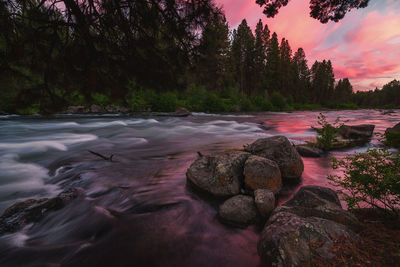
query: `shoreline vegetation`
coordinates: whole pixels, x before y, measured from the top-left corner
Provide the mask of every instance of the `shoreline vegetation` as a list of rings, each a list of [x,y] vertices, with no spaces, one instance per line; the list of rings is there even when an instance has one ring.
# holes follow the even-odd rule
[[[0,113],[17,114],[51,114],[63,112],[70,106],[119,106],[133,111],[174,112],[179,106],[195,112],[245,112],[338,109],[375,108],[400,108],[400,82],[395,80],[374,91],[354,92],[350,80],[344,77],[335,77],[333,64],[329,59],[308,63],[304,49],[293,50],[285,37],[280,37],[260,20],[254,29],[244,19],[235,30],[228,24],[223,10],[211,0],[190,2],[182,1],[160,1],[153,5],[146,1],[116,2],[114,6],[105,1],[98,1],[97,8],[93,8],[90,1],[64,1],[59,5],[53,0],[41,1],[33,0],[28,3],[7,1],[0,3],[0,54],[2,59],[0,63]],[[131,12],[126,13],[127,7]]]

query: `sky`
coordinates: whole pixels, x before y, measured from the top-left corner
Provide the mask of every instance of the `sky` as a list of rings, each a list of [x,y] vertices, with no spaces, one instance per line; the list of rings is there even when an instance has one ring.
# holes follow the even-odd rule
[[[279,39],[285,37],[289,42],[294,53],[300,46],[304,49],[310,66],[317,60],[330,59],[333,65],[336,79],[349,78],[355,90],[370,90],[376,87],[380,88],[388,82],[394,79],[400,80],[400,1],[394,0],[371,0],[367,8],[354,10],[349,13],[338,23],[330,22],[324,25],[309,16],[309,0],[291,0],[287,6],[280,9],[278,15],[273,18],[268,18],[262,13],[263,9],[256,4],[254,0],[216,0],[217,4],[223,8],[231,28],[237,27],[244,17],[253,30],[259,19],[268,25],[270,30],[277,33]]]

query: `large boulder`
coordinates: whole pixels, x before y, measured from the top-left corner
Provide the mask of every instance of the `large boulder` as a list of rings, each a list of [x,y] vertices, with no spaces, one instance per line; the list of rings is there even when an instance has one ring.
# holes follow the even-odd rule
[[[0,234],[8,232],[14,232],[22,228],[29,223],[36,222],[40,220],[51,211],[55,211],[60,209],[64,207],[68,202],[77,197],[82,192],[78,189],[74,188],[71,188],[66,190],[61,193],[56,197],[48,199],[49,198],[39,199],[29,199],[15,204],[6,209],[0,218]]]
[[[207,156],[202,156],[195,161],[188,169],[186,175],[188,184],[199,190],[210,194],[217,197],[224,197],[236,195],[240,193],[240,189],[243,182],[243,172],[245,163],[250,154],[242,151],[229,151],[227,152],[223,152],[215,155]]]
[[[280,169],[281,173],[283,179],[293,179],[300,178],[304,169],[304,165],[300,155],[286,137],[282,136],[272,136],[274,137],[265,138],[256,140],[255,142],[245,147],[245,151],[249,152],[255,155],[259,156],[275,161],[278,165]]]
[[[304,186],[297,192],[293,198],[280,207],[275,210],[267,222],[261,235],[258,245],[258,252],[261,258],[262,264],[266,266],[301,266],[305,264],[309,261],[311,253],[317,253],[323,258],[329,260],[335,256],[329,251],[332,247],[334,239],[346,237],[355,242],[360,238],[356,233],[360,228],[360,224],[354,215],[342,209],[336,193],[332,190],[327,188],[315,186]],[[311,252],[310,248],[316,250]]]
[[[264,218],[266,218],[271,214],[275,207],[275,196],[273,192],[267,189],[259,189],[254,191],[254,196],[255,204],[260,215]]]
[[[297,145],[296,148],[297,151],[301,156],[306,157],[321,157],[324,153],[324,151],[323,150],[319,148],[306,145]]]
[[[400,123],[396,124],[394,127],[390,128],[387,128],[385,132],[385,134],[396,133],[400,133]]]
[[[245,187],[247,190],[268,189],[276,193],[280,190],[282,182],[280,169],[276,162],[259,156],[251,155],[247,160],[244,166]]]
[[[343,138],[348,139],[368,139],[372,137],[375,126],[376,125],[369,125],[365,124],[363,125],[358,125],[352,126],[344,125],[339,128],[339,133]]]
[[[245,227],[255,222],[257,213],[254,200],[251,196],[243,195],[237,195],[225,201],[219,208],[218,217],[221,222],[237,227]]]

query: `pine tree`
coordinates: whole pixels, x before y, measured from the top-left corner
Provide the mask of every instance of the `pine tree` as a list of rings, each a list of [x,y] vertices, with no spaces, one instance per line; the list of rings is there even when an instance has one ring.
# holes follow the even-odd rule
[[[271,93],[279,90],[281,85],[280,83],[282,75],[281,74],[281,68],[279,44],[278,41],[277,35],[274,31],[270,40],[267,48],[266,65],[266,74],[268,86],[268,90],[269,94],[273,94]]]
[[[254,86],[254,70],[254,44],[255,40],[251,30],[248,25],[246,20],[244,19],[240,25],[239,25],[237,30],[233,32],[232,49],[231,53],[235,71],[237,76],[238,86],[241,93],[245,93],[250,95],[253,90]]]
[[[307,64],[306,56],[304,51],[302,48],[298,48],[293,58],[293,62],[295,75],[296,79],[295,87],[295,91],[294,98],[296,102],[300,102],[304,103],[308,99],[310,99],[310,78],[311,74],[309,68]]]
[[[229,36],[229,27],[224,15],[219,14],[215,14],[212,20],[208,23],[203,31],[198,50],[197,61],[194,74],[198,84],[202,84],[211,90],[219,90],[230,85],[229,83],[228,56],[230,47]]]
[[[285,96],[292,96],[293,94],[292,90],[294,86],[293,84],[294,78],[293,70],[292,65],[292,51],[288,41],[284,38],[283,37],[281,42],[280,49],[280,59],[281,65],[280,63],[281,71],[280,69],[281,75],[280,79],[281,77],[280,85],[281,83],[280,92]]]

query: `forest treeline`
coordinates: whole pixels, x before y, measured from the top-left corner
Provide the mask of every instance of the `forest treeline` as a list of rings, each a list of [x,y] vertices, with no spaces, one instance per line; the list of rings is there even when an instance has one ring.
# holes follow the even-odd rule
[[[277,34],[270,31],[260,20],[255,29],[250,28],[245,19],[235,30],[230,30],[222,10],[210,0],[14,0],[0,2],[0,112],[25,114],[61,112],[71,105],[127,106],[134,111],[172,111],[181,106],[194,111],[223,112],[332,108],[348,108],[388,106],[399,107],[399,82],[393,81],[381,90],[354,94],[349,79],[335,80],[332,64],[330,60],[317,61],[309,68],[304,50],[293,51],[285,37],[279,40]]]

